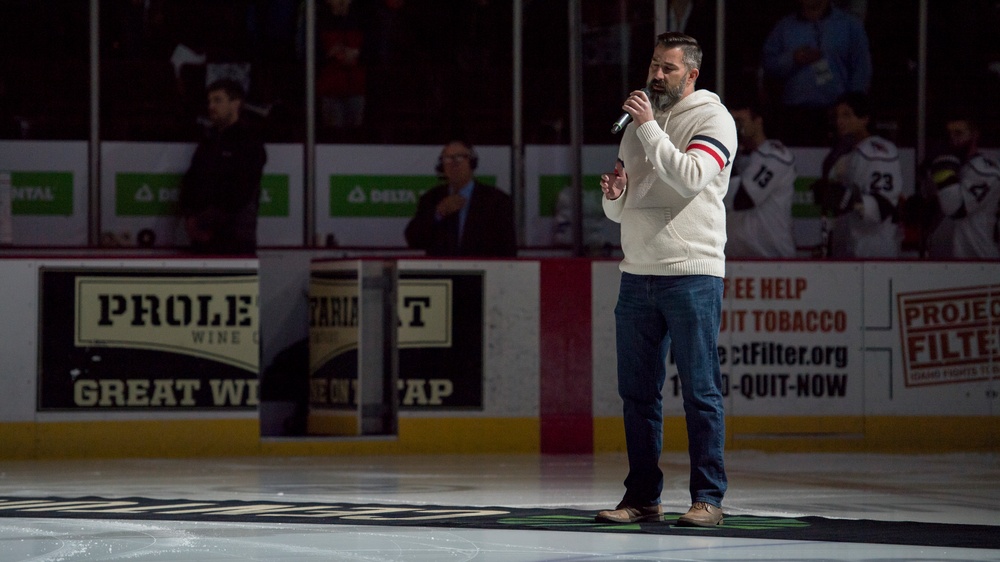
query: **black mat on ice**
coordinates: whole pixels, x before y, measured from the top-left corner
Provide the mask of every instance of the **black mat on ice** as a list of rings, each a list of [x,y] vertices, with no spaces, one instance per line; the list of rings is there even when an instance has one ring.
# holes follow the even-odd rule
[[[333,503],[309,502],[163,500],[144,498],[105,498],[89,496],[80,498],[48,497],[41,498],[0,497],[0,518],[55,518],[148,521],[204,521],[238,523],[268,523],[415,526],[441,528],[542,530],[770,539],[1000,549],[1000,526],[923,523],[807,517],[788,518],[738,515],[725,516],[725,525],[710,529],[679,527],[674,524],[679,514],[665,514],[664,521],[625,525],[602,524],[594,521],[594,512],[568,509]]]

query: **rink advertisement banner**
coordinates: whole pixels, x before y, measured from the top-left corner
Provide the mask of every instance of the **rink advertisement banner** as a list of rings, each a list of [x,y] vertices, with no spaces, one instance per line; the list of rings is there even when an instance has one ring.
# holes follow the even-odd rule
[[[122,217],[133,217],[150,216],[171,217],[176,215],[183,175],[175,173],[119,173],[115,179],[115,207],[116,215]],[[261,182],[261,189],[258,215],[262,217],[273,217],[288,216],[288,208],[289,188],[287,175],[263,174]]]
[[[726,412],[738,415],[773,415],[779,412],[792,415],[857,415],[863,411],[864,381],[862,375],[863,349],[859,267],[854,264],[769,264],[765,266],[729,263],[725,281],[723,312],[718,348],[723,380],[723,393],[731,406]],[[680,396],[680,379],[673,355],[669,353],[666,395]],[[680,402],[671,402],[673,408],[680,410]]]
[[[401,410],[445,409],[483,409],[483,354],[484,292],[482,272],[452,272],[444,273],[422,272],[400,272],[398,313],[400,322],[399,339],[399,393]]]
[[[12,202],[12,211],[14,215],[25,216],[29,215],[48,216],[71,216],[73,212],[73,188],[74,178],[72,172],[15,172],[11,172]]]
[[[1000,377],[1000,285],[960,287],[943,290],[900,292],[897,296],[904,384],[908,387],[961,383],[987,380]]]
[[[400,408],[404,410],[455,409],[481,409],[483,402],[483,285],[481,273],[449,273],[400,272],[398,289],[398,319],[399,369],[397,386]],[[314,271],[310,284],[310,404],[315,407],[350,410],[356,409],[357,362],[359,309],[357,281],[353,274]]]
[[[11,239],[14,246],[80,246],[87,244],[87,195],[88,147],[85,141],[0,141],[0,173],[9,174],[11,190]]]
[[[1000,273],[1000,264],[989,262],[845,261],[728,261],[718,350],[727,415],[745,424],[740,416],[755,417],[750,427],[776,433],[812,431],[820,426],[841,433],[862,434],[865,416],[994,416],[1000,406]],[[620,416],[621,408],[614,377],[616,361],[614,349],[594,346],[594,416]],[[614,339],[614,309],[617,291],[609,291],[620,278],[616,263],[600,263],[595,269],[595,303],[595,333],[607,339]],[[671,415],[683,415],[679,372],[672,356],[667,355],[664,408]],[[828,418],[812,429],[780,424],[783,417]]]
[[[258,351],[259,347],[258,282],[255,272],[176,272],[129,270],[75,270],[41,269],[39,410],[94,409],[253,409],[258,403]]]
[[[429,175],[331,175],[329,179],[329,217],[404,218],[408,219],[415,214],[419,198],[429,189],[442,183],[441,177]],[[496,177],[476,175],[476,180],[489,185],[496,185]]]
[[[357,352],[359,337],[359,295],[357,275],[351,272],[313,272],[309,284],[309,335],[310,403],[317,406],[354,409],[352,398],[357,382]]]

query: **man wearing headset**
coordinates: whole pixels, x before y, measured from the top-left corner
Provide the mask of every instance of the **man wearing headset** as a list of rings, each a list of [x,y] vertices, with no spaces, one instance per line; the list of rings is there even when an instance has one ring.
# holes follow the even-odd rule
[[[513,206],[510,196],[496,188],[476,181],[472,175],[478,163],[478,157],[473,147],[465,141],[456,140],[444,145],[436,169],[445,183],[432,188],[420,197],[416,214],[404,230],[408,247],[425,250],[428,256],[514,257],[517,247],[513,218]]]

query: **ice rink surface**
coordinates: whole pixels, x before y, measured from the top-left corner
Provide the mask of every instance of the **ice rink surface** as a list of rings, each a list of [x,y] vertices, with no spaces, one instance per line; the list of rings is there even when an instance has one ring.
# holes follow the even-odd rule
[[[594,512],[614,506],[621,497],[627,461],[622,453],[589,456],[487,455],[178,459],[69,460],[65,461],[0,461],[0,562],[101,560],[178,561],[500,561],[507,562],[747,560],[1000,561],[1000,550],[911,545],[718,537],[709,532],[688,535],[431,527],[425,525],[331,524],[202,520],[154,520],[59,516],[36,506],[38,515],[5,517],[2,506],[36,499],[137,498],[203,503],[220,501],[334,504],[345,506],[384,505],[543,508],[570,508]],[[738,450],[727,454],[729,489],[724,507],[727,516],[812,517],[996,526],[1000,534],[1000,454],[899,455],[853,454],[772,454]],[[666,480],[662,499],[666,513],[683,513],[688,506],[686,454],[668,453],[661,458]]]

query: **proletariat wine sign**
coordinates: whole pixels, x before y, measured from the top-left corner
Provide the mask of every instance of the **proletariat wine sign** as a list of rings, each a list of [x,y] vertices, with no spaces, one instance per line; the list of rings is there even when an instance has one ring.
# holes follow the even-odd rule
[[[398,289],[398,321],[399,369],[397,387],[400,410],[455,409],[481,409],[483,404],[483,281],[481,273],[449,272],[407,272],[400,274]],[[357,281],[329,272],[318,274],[314,272],[310,284],[310,405],[319,408],[350,410],[356,407],[358,327]]]
[[[42,274],[38,410],[96,410],[253,409],[258,405],[258,361],[259,347],[258,280],[256,272],[173,272],[141,270],[43,269]]]

